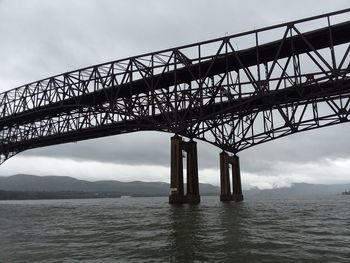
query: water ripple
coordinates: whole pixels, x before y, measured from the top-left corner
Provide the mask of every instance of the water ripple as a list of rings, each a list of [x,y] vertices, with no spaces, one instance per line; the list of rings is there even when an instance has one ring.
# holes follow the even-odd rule
[[[141,198],[119,199],[24,201],[12,201],[0,202],[0,262],[7,262],[141,262],[319,262],[349,262],[350,254],[350,213],[349,209],[350,199],[335,195],[333,199],[287,200],[247,200],[242,203],[219,203],[216,197],[204,197],[200,205],[189,205],[169,206],[165,198]]]

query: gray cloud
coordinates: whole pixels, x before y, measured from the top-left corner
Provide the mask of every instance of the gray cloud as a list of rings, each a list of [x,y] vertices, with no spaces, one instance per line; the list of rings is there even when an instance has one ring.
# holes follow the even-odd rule
[[[277,171],[274,168],[274,163],[278,162],[293,163],[314,163],[321,162],[327,159],[350,158],[350,142],[347,136],[350,130],[349,124],[335,126],[297,134],[256,146],[240,153],[243,170],[248,172],[257,173],[257,172],[270,174]],[[156,165],[168,167],[170,160],[170,140],[171,134],[155,132],[140,132],[137,133],[115,136],[80,142],[35,149],[22,153],[22,155],[35,156],[43,156],[59,158],[71,158],[77,160],[85,160],[134,165]],[[219,165],[219,157],[220,149],[204,142],[198,141],[199,163],[201,169],[217,169]]]
[[[247,2],[223,0],[217,1],[199,0],[185,1],[142,1],[138,0],[126,1],[97,1],[89,0],[72,2],[67,0],[57,1],[30,0],[25,2],[16,0],[2,2],[0,12],[1,18],[0,31],[3,38],[0,44],[0,52],[2,59],[0,70],[2,81],[9,81],[12,87],[1,87],[2,90],[66,71],[85,66],[156,50],[221,36],[227,33],[231,34],[294,19],[347,7],[349,3],[345,0],[329,1],[259,1],[251,1]]]

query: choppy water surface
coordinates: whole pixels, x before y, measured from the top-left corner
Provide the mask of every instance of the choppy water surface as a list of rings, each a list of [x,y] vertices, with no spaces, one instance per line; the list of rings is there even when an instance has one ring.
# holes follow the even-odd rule
[[[202,197],[202,204],[172,206],[167,203],[167,198],[138,198],[116,199],[28,201],[0,201],[0,262],[183,262],[350,262],[350,196],[335,196],[331,199],[287,200],[247,200],[242,203],[220,203],[217,197]]]

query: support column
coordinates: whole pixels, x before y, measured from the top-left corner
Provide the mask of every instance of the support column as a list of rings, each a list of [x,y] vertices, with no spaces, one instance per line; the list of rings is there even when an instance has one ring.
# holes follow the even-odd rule
[[[187,187],[186,202],[196,203],[200,202],[199,189],[198,172],[198,168],[197,147],[197,143],[192,140],[188,141],[190,142],[185,143],[187,147],[186,146],[187,154]]]
[[[183,173],[182,150],[182,138],[176,135],[172,137],[171,138],[171,169],[170,174],[171,172],[169,203],[179,203],[183,202],[184,198],[183,179]]]
[[[229,174],[229,155],[225,152],[224,151],[220,153],[220,176],[221,190],[220,201],[232,201],[233,199],[233,197],[231,193],[230,181]]]
[[[239,161],[239,157],[236,155],[235,155],[231,157],[232,173],[233,192],[233,197],[234,201],[238,202],[243,201],[242,189],[241,182],[240,165]]]
[[[188,142],[183,141],[181,137],[176,135],[171,138],[171,179],[170,188],[169,203],[196,203],[200,202],[198,175],[197,143],[192,140]],[[187,154],[187,192],[185,196],[184,192],[183,171],[183,166],[182,151],[185,150]]]

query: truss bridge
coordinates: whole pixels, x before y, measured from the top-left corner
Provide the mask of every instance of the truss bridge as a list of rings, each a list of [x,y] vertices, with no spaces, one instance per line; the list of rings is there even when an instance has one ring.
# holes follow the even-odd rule
[[[169,203],[199,202],[197,150],[195,139],[213,144],[222,150],[220,157],[221,201],[243,201],[238,153],[250,147],[296,133],[338,124],[349,121],[350,103],[350,9],[346,9],[251,31],[105,63],[68,72],[24,85],[0,94],[0,163],[21,152],[29,149],[107,136],[148,130],[172,133],[171,144],[171,185]],[[183,178],[183,151],[187,154],[187,179],[186,190]]]

